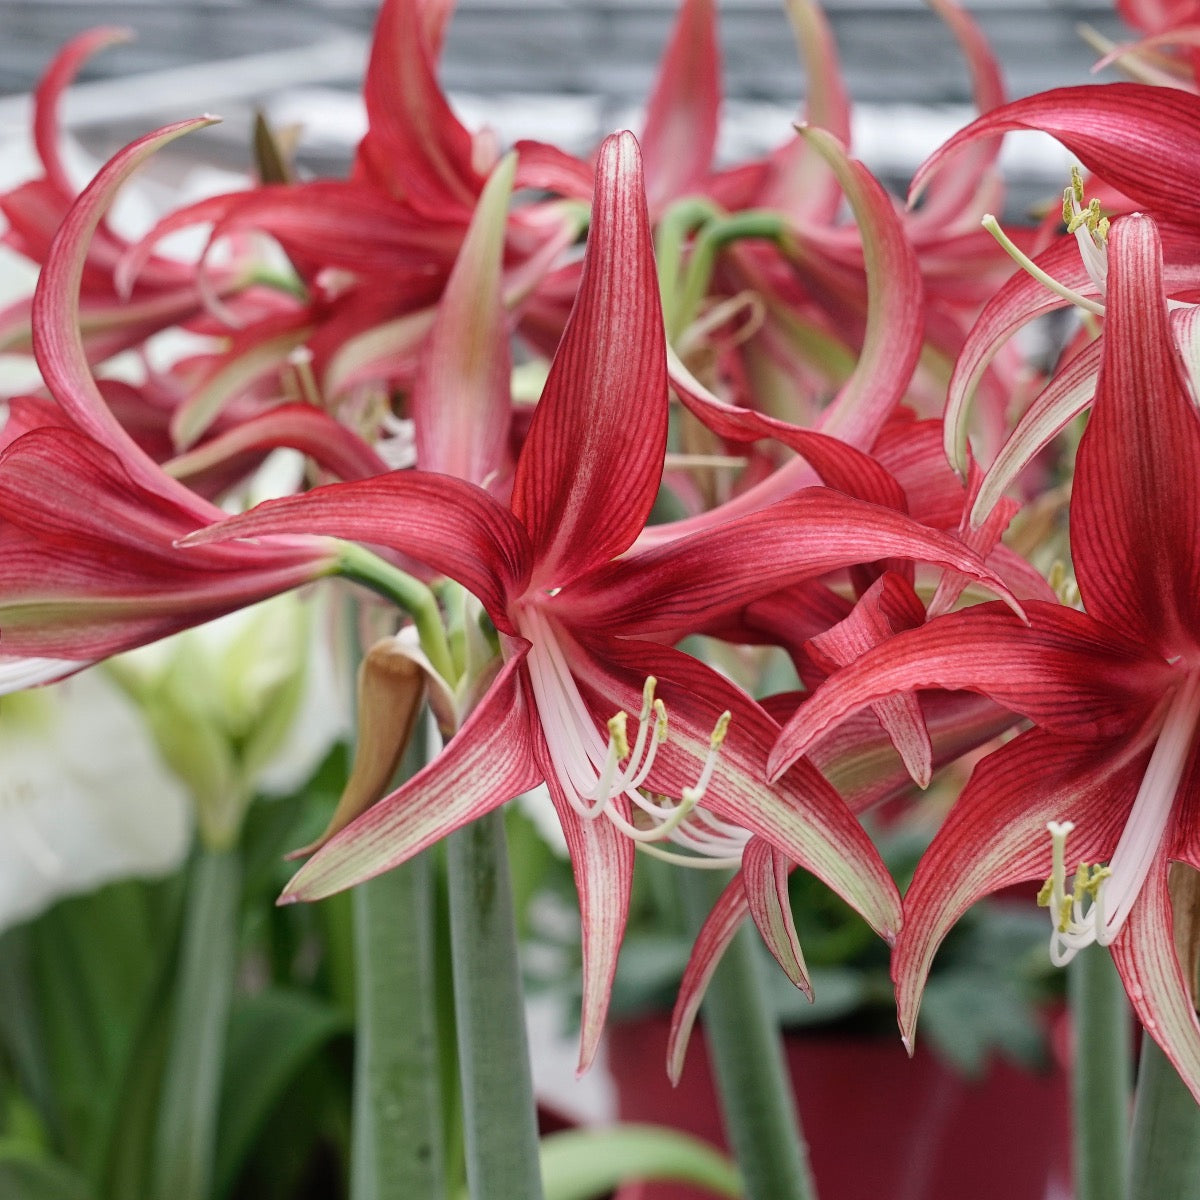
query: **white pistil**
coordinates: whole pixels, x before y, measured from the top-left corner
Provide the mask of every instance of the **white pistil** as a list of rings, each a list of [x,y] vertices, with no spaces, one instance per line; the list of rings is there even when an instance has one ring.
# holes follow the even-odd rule
[[[1130,914],[1164,838],[1179,785],[1190,753],[1200,713],[1200,672],[1188,672],[1169,704],[1154,749],[1109,866],[1078,865],[1070,894],[1066,890],[1065,842],[1074,825],[1052,822],[1047,827],[1053,840],[1052,874],[1038,897],[1039,903],[1050,908],[1053,927],[1049,954],[1056,965],[1066,965],[1080,949],[1094,942],[1107,946],[1115,939]]]

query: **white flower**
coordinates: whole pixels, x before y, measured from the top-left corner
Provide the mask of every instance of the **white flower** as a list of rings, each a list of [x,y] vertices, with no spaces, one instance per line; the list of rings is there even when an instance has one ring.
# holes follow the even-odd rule
[[[191,823],[190,806],[185,789],[163,765],[139,712],[107,678],[91,671],[49,688],[0,699],[0,758],[5,766],[0,778],[0,930],[37,914],[60,897],[84,892],[121,877],[162,875],[176,868],[188,850]]]

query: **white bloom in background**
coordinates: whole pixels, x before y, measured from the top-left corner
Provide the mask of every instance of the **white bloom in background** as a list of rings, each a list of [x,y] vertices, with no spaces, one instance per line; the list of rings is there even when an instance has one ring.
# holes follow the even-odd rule
[[[0,857],[0,930],[32,917],[57,900],[128,876],[154,876],[173,871],[181,862],[190,846],[191,806],[185,788],[165,766],[139,711],[109,680],[94,670],[45,689],[0,698]]]
[[[195,803],[199,835],[207,846],[220,849],[236,842],[248,804],[258,792],[287,793],[305,783],[336,741],[349,731],[348,700],[337,682],[322,605],[291,592],[118,657],[107,667],[138,705],[165,761],[189,790]]]

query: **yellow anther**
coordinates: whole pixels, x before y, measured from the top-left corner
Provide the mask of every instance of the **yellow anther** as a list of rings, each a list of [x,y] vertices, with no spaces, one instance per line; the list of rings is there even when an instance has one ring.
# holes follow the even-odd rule
[[[643,689],[643,699],[640,720],[644,721],[648,718],[655,703],[654,697],[657,681],[654,676],[647,676]]]
[[[1047,581],[1061,603],[1067,607],[1077,607],[1080,599],[1077,583],[1061,560],[1055,560],[1047,574]]]
[[[1074,234],[1084,228],[1097,248],[1102,248],[1106,242],[1110,221],[1102,213],[1100,200],[1095,197],[1085,203],[1085,198],[1082,175],[1078,167],[1072,167],[1072,184],[1064,192],[1062,217],[1069,234]]]
[[[611,744],[616,752],[616,757],[618,761],[626,758],[631,754],[627,734],[627,714],[622,710],[609,719],[607,726]]]
[[[654,702],[654,709],[656,717],[655,726],[655,738],[660,743],[666,742],[668,735],[668,716],[665,704],[657,698]]]
[[[718,718],[710,738],[710,748],[715,751],[720,747],[725,739],[731,719],[731,712],[727,709]]]

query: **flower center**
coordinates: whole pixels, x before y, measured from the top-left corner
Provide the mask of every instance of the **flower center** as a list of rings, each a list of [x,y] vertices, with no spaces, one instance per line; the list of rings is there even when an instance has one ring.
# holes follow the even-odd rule
[[[667,706],[655,696],[657,682],[652,675],[645,682],[634,741],[630,746],[628,713],[620,711],[607,721],[607,738],[602,737],[572,675],[556,622],[532,604],[520,613],[517,624],[532,646],[526,661],[546,742],[560,787],[577,815],[588,821],[603,816],[641,848],[660,857],[677,858],[694,866],[717,867],[739,864],[748,833],[708,813],[701,803],[711,781],[731,717],[727,711],[716,722],[695,784],[683,788],[677,801],[644,788],[660,746],[669,739]],[[668,840],[691,852],[685,859],[652,845]],[[632,821],[618,800],[623,798],[632,806]]]
[[[1148,765],[1109,866],[1078,864],[1070,893],[1066,889],[1065,842],[1074,825],[1070,822],[1051,822],[1047,827],[1053,842],[1052,874],[1038,895],[1038,903],[1049,908],[1053,926],[1049,952],[1056,965],[1065,965],[1084,947],[1094,942],[1107,946],[1114,940],[1131,912],[1163,840],[1200,717],[1200,672],[1188,672],[1169,704]]]

